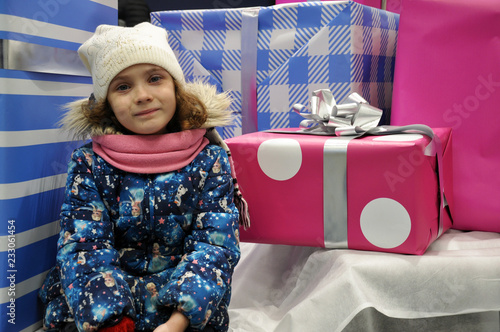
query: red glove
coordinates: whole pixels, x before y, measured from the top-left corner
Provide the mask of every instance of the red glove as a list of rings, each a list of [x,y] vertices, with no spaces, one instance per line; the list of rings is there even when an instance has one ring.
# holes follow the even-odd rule
[[[135,327],[135,323],[134,322],[130,317],[126,316],[124,316],[122,320],[117,324],[113,326],[109,327],[100,328],[98,332],[134,332]]]

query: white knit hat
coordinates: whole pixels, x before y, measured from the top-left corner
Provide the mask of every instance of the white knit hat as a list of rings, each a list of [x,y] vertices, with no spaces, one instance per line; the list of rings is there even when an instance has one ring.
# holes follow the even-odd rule
[[[130,66],[143,63],[153,64],[161,67],[168,71],[173,78],[180,83],[184,83],[184,76],[181,68],[172,50],[167,41],[167,34],[166,30],[145,22],[132,27],[124,27],[108,25],[102,25],[98,26],[93,36],[81,45],[78,52],[84,64],[92,75],[94,94],[97,101],[105,100],[111,80],[120,72]]]

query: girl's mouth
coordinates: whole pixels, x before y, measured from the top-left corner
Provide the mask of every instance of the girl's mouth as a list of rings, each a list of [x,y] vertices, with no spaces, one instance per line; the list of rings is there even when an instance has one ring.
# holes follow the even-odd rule
[[[135,116],[146,116],[156,112],[157,111],[159,110],[155,108],[153,109],[149,109],[141,111],[135,114]]]

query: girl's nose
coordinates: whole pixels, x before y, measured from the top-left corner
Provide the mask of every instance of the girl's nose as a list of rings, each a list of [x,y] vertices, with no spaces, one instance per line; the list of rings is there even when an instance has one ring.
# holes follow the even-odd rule
[[[136,86],[136,103],[138,103],[138,104],[151,101],[153,97],[152,96],[149,90],[146,86],[141,85],[137,85],[139,86]]]

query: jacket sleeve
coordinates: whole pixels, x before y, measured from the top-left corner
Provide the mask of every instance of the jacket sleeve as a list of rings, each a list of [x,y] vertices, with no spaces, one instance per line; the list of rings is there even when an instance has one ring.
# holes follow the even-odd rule
[[[238,227],[238,211],[233,202],[233,194],[234,190],[228,158],[225,151],[217,147],[212,148],[212,152],[201,158],[208,162],[193,173],[202,175],[199,177],[193,174],[193,186],[200,188],[198,205],[198,209],[193,215],[193,230],[185,239],[184,255],[173,274],[168,286],[160,291],[160,298],[166,304],[172,304],[189,318],[192,327],[201,331],[219,307],[227,305],[222,298],[229,298],[232,273],[240,257]]]
[[[130,289],[119,267],[119,254],[113,247],[114,243],[113,226],[108,210],[98,191],[92,167],[96,160],[91,148],[87,146],[76,150],[73,154],[69,165],[65,199],[61,211],[61,229],[58,244],[57,262],[60,269],[62,288],[77,325],[80,331],[88,331],[107,325],[113,325],[125,315],[135,317],[132,298]]]

